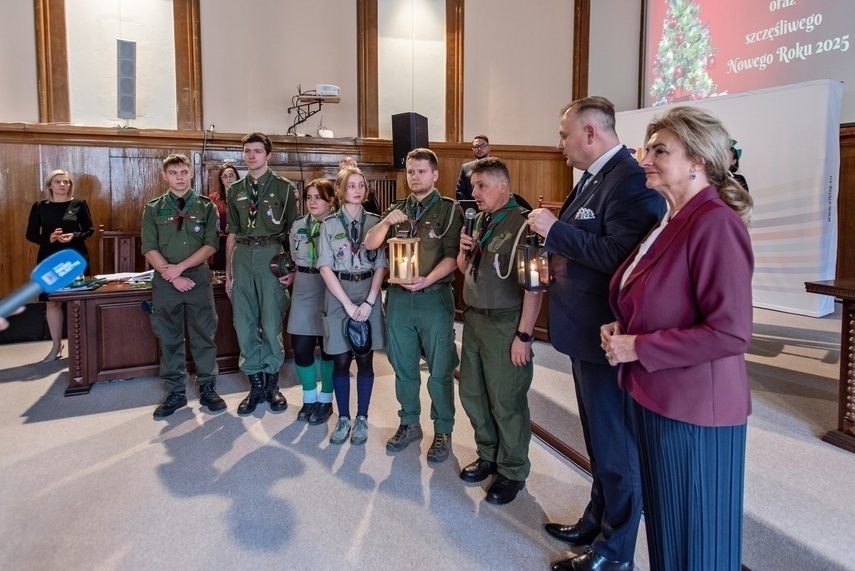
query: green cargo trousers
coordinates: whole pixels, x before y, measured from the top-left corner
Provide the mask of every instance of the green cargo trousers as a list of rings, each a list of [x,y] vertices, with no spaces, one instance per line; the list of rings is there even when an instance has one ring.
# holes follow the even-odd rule
[[[481,459],[497,463],[499,473],[513,480],[525,480],[531,471],[528,453],[531,438],[530,417],[527,396],[533,377],[533,362],[529,361],[524,367],[517,367],[510,361],[510,351],[520,316],[519,310],[492,312],[488,315],[480,315],[468,307],[464,312],[464,322],[459,387],[460,399],[474,429],[478,455]]]
[[[396,286],[389,287],[386,296],[386,325],[387,355],[396,375],[395,384],[397,400],[401,406],[399,414],[401,424],[413,424],[419,422],[421,410],[420,395],[421,381],[419,360],[423,350],[428,366],[429,373],[427,387],[431,400],[430,418],[434,421],[434,431],[438,434],[450,434],[453,428],[455,410],[453,372],[459,362],[454,341],[454,302],[451,284],[441,284],[426,291],[412,292]]]
[[[158,272],[154,272],[152,287],[152,314],[150,320],[152,330],[159,342],[161,351],[160,376],[164,381],[164,389],[168,392],[184,391],[187,378],[185,343],[185,321],[190,350],[196,366],[196,384],[215,381],[218,370],[214,338],[218,321],[215,309],[210,270],[204,264],[182,273],[196,284],[189,292],[180,292],[162,278]]]
[[[248,375],[259,373],[278,373],[284,361],[283,334],[283,322],[289,303],[288,291],[271,272],[270,263],[273,257],[282,250],[279,244],[257,247],[237,243],[232,255],[232,298],[234,325],[240,349],[239,368]]]

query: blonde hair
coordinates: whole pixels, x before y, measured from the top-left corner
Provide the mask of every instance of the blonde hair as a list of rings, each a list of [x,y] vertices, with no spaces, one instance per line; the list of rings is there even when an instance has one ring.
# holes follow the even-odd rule
[[[44,187],[49,196],[52,201],[53,197],[53,194],[50,186],[52,182],[57,176],[64,175],[69,178],[69,197],[73,197],[73,181],[67,171],[57,169],[50,172],[47,177],[45,181]]]
[[[682,106],[673,108],[653,119],[646,129],[646,140],[650,139],[655,132],[666,129],[674,134],[685,147],[687,155],[691,160],[704,163],[705,172],[710,183],[715,186],[721,199],[737,213],[747,225],[750,220],[753,203],[752,196],[732,177],[728,176],[731,159],[731,138],[721,121],[713,115],[699,108]]]
[[[363,172],[358,167],[346,167],[340,170],[337,176],[335,186],[335,196],[342,208],[346,203],[345,196],[347,188],[347,182],[350,176],[354,174],[362,176],[366,189],[365,196],[363,196],[362,203],[366,200],[368,193],[368,182]]]

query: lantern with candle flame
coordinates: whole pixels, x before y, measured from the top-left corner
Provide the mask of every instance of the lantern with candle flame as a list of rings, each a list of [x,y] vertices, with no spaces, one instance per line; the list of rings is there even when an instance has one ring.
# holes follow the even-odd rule
[[[389,283],[408,284],[412,284],[419,275],[418,271],[418,244],[420,240],[418,237],[410,237],[408,233],[399,231],[397,236],[392,238],[388,239],[389,249],[389,262],[390,270]]]
[[[516,257],[518,280],[521,287],[528,291],[546,291],[549,286],[549,273],[548,254],[539,237],[531,233],[525,240],[517,246]]]

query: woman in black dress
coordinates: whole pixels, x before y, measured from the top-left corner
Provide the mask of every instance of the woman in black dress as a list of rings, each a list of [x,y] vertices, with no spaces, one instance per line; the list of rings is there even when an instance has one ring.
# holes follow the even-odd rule
[[[73,249],[80,253],[86,261],[85,276],[89,271],[89,256],[84,240],[95,233],[89,209],[85,201],[73,198],[73,183],[67,172],[62,170],[54,170],[47,177],[45,187],[50,199],[40,201],[34,204],[31,210],[26,235],[27,240],[40,245],[36,262],[40,262],[52,254],[65,249]],[[61,302],[48,301],[44,294],[39,298],[46,303],[46,316],[53,345],[51,351],[42,362],[49,362],[59,359],[62,355],[63,308]]]

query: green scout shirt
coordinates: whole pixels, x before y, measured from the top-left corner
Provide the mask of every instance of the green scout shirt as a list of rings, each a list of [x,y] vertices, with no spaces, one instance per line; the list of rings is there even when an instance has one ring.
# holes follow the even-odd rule
[[[460,207],[453,199],[441,196],[438,190],[434,189],[432,193],[428,195],[421,201],[422,205],[429,205],[434,197],[439,197],[419,218],[417,235],[420,240],[418,245],[419,275],[425,277],[445,258],[456,259],[459,251],[460,232],[463,225],[463,217]],[[383,219],[394,209],[404,211],[413,222],[415,214],[414,206],[417,200],[411,193],[407,200],[394,203],[384,212]],[[436,283],[454,282],[454,271],[440,279]],[[396,228],[393,224],[387,234],[387,239],[396,236]]]
[[[141,243],[141,250],[143,254],[156,249],[169,264],[176,264],[184,261],[203,246],[210,246],[218,250],[219,242],[219,218],[217,208],[210,198],[196,194],[189,190],[184,196],[186,203],[186,215],[179,231],[178,224],[180,211],[177,206],[177,198],[171,190],[167,193],[150,201],[144,209],[142,222]]]
[[[465,304],[480,309],[516,309],[522,306],[523,291],[519,284],[515,267],[509,269],[515,262],[514,241],[521,227],[527,221],[526,210],[521,207],[517,207],[498,223],[483,250],[477,275],[477,281],[473,279],[472,272],[475,256],[470,257],[466,271],[463,291]],[[498,253],[499,269],[502,275],[510,273],[506,279],[500,279],[494,265]],[[483,218],[483,211],[476,220],[477,225]],[[474,238],[478,240],[478,231]]]
[[[317,267],[330,267],[334,272],[360,273],[379,268],[387,267],[386,261],[385,248],[381,247],[374,250],[366,250],[363,242],[365,234],[380,221],[380,217],[363,209],[357,216],[356,220],[361,222],[364,212],[365,218],[365,227],[360,232],[362,239],[358,245],[357,253],[353,253],[352,244],[340,218],[344,218],[345,223],[349,226],[353,219],[343,206],[338,212],[329,215],[325,218],[321,228],[319,254]]]
[[[256,226],[248,231],[248,220],[250,208],[249,193],[253,181],[249,175],[235,182],[227,191],[227,223],[226,232],[241,237],[253,237],[260,238],[281,236],[284,240],[287,233],[297,216],[296,202],[294,196],[295,187],[293,183],[269,170],[257,180],[259,195],[263,194],[257,210]]]

